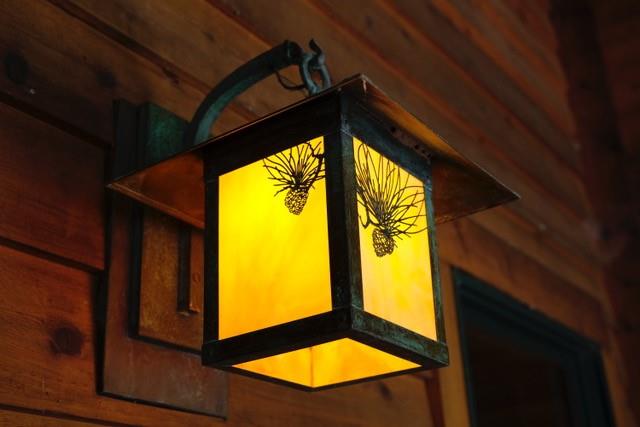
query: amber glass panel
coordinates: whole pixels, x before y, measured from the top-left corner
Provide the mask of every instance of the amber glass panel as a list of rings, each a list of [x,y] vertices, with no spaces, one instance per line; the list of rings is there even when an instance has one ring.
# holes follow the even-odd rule
[[[318,387],[406,370],[418,367],[419,365],[350,339],[341,339],[331,342],[236,365],[234,367],[310,387]]]
[[[319,156],[323,150],[323,138],[318,138],[220,176],[219,188],[219,338],[221,339],[280,324],[331,310],[326,193],[323,166]]]
[[[426,206],[424,198],[424,184],[418,179],[354,137],[354,149],[358,187],[358,201],[360,245],[362,273],[364,310],[436,341],[435,313],[430,262],[429,237],[427,230]]]

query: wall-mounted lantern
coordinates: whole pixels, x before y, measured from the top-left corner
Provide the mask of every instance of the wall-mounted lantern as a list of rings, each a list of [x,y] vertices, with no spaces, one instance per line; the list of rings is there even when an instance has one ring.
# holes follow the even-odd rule
[[[238,69],[208,96],[185,133],[185,150],[132,170],[116,165],[116,177],[108,186],[124,195],[204,230],[205,303],[202,360],[205,365],[277,381],[310,391],[353,382],[446,365],[448,361],[440,291],[435,230],[437,224],[512,200],[517,196],[449,146],[427,126],[389,98],[364,76],[357,76],[331,87],[321,52],[312,44],[315,54],[304,53],[297,45],[287,42]],[[307,89],[313,96],[221,136],[208,138],[212,122],[233,97],[261,79],[290,64],[298,64]],[[322,86],[310,78],[312,72],[322,73]]]

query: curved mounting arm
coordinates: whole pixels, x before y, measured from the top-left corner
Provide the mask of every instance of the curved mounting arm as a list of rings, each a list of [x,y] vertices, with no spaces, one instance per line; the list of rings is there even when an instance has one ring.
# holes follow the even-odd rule
[[[222,111],[234,98],[265,78],[291,65],[298,65],[304,86],[311,95],[328,88],[331,84],[331,79],[325,64],[324,53],[312,39],[309,44],[314,53],[306,52],[297,44],[290,41],[286,41],[246,63],[238,68],[218,84],[206,97],[197,110],[191,121],[188,125],[184,136],[185,140],[185,147],[193,147],[209,138],[211,127]],[[320,86],[311,77],[314,72],[320,73],[322,81]]]

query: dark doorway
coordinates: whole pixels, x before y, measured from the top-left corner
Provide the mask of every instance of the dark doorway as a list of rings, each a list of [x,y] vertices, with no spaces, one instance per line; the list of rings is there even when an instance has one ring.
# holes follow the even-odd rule
[[[613,427],[613,423],[599,350],[597,345],[462,271],[454,271],[462,350],[472,427]]]

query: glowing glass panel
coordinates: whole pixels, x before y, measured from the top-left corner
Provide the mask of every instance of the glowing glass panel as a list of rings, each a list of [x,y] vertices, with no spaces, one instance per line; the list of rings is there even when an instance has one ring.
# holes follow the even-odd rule
[[[225,338],[310,316],[331,310],[331,303],[326,196],[323,166],[318,154],[323,152],[323,138],[318,138],[220,176],[219,187],[219,339]]]
[[[235,365],[238,368],[310,387],[318,387],[411,369],[420,366],[414,363],[350,339],[345,338],[315,346]]]
[[[354,149],[358,187],[358,201],[360,245],[362,272],[364,310],[436,341],[436,328],[430,260],[429,237],[427,230],[426,205],[424,199],[424,185],[421,181],[354,137]]]

